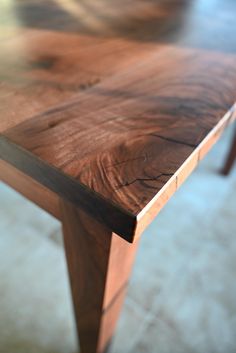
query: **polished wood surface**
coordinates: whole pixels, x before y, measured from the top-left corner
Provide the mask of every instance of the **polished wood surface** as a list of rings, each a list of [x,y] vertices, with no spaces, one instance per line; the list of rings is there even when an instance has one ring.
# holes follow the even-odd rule
[[[17,0],[0,2],[0,159],[0,179],[61,220],[63,227],[65,248],[79,337],[82,353],[104,353],[110,343],[123,301],[138,242],[138,237],[218,139],[223,131],[236,117],[236,35],[235,23],[236,2],[232,0],[217,1],[191,0]]]
[[[223,130],[233,118],[233,105],[236,99],[236,37],[235,20],[236,4],[233,0],[217,1],[189,0],[116,1],[94,0],[83,1],[67,0],[43,1],[23,0],[1,4],[0,19],[1,26],[0,43],[0,116],[0,157],[75,205],[82,208],[96,219],[105,224],[113,231],[131,242],[141,233],[209,149]]]
[[[138,243],[130,244],[103,225],[95,221],[88,215],[71,204],[62,200],[61,204],[62,210],[62,220],[64,232],[64,240],[73,298],[80,345],[81,353],[103,353],[109,347],[123,302],[127,286]]]

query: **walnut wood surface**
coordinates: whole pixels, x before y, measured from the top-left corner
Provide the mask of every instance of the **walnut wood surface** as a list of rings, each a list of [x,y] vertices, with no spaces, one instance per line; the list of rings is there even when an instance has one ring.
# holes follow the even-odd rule
[[[62,201],[61,203],[65,248],[70,278],[79,338],[80,341],[81,353],[103,353],[110,344],[119,314],[121,309],[138,243],[130,244],[103,225],[95,221],[89,216],[68,202]]]
[[[120,1],[90,0],[85,2],[60,0],[39,2],[31,0],[23,0],[6,5],[1,5],[0,18],[1,27],[0,44],[0,116],[0,157],[12,164],[61,196],[87,211],[95,218],[129,241],[133,241],[135,235],[139,235],[206,153],[233,117],[233,105],[236,99],[236,35],[235,22],[236,2],[231,0],[219,2],[199,0]]]
[[[8,163],[0,159],[0,180],[18,192],[41,208],[45,210],[56,218],[61,220],[61,213],[59,199],[58,195],[52,192],[52,191],[25,174],[20,171]]]

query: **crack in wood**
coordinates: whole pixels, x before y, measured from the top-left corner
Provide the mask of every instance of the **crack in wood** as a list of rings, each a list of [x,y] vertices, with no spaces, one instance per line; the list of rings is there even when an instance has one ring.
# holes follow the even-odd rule
[[[193,144],[185,142],[186,141],[181,141],[171,138],[160,135],[153,133],[149,134],[151,136],[157,137],[164,140],[175,143],[184,145],[194,148],[198,147],[197,146],[197,144]]]
[[[123,184],[117,185],[115,190],[117,191],[118,190],[124,187],[129,186],[135,183],[135,182],[142,181],[155,181],[159,179],[163,176],[171,176],[169,177],[173,176],[174,173],[160,173],[160,174],[154,177],[138,178],[135,179],[129,182],[127,182]]]

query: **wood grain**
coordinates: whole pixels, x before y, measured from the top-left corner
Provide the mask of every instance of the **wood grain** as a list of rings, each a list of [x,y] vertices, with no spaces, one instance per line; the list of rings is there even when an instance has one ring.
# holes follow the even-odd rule
[[[130,242],[134,241],[192,171],[218,138],[223,130],[233,119],[233,106],[236,99],[236,61],[235,20],[236,2],[226,0],[219,5],[215,2],[177,0],[157,1],[111,1],[88,1],[87,5],[74,1],[36,2],[24,0],[1,12],[4,30],[0,40],[0,59],[1,75],[0,98],[3,102],[0,112],[0,157],[85,211]],[[14,21],[8,20],[14,15]]]
[[[0,159],[0,180],[9,186],[40,207],[49,213],[56,218],[59,219],[61,218],[61,213],[60,208],[59,199],[58,195],[42,185],[27,175],[23,173],[11,165]]]
[[[62,220],[64,232],[64,240],[71,285],[80,345],[82,353],[103,353],[110,344],[117,321],[123,302],[130,274],[138,243],[130,244],[103,225],[95,221],[89,216],[69,203],[62,200],[61,204],[62,210]]]

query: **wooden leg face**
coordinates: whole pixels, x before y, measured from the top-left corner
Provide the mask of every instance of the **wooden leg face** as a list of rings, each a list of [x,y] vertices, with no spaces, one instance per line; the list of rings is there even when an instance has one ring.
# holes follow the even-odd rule
[[[227,175],[229,174],[232,167],[236,159],[236,130],[235,128],[235,133],[234,137],[229,153],[224,167],[222,171],[222,174]]]
[[[77,209],[68,202],[62,201],[62,218],[65,248],[71,284],[71,288],[80,343],[81,353],[101,353],[105,352],[112,338],[115,327],[123,302],[124,297],[137,247],[137,243],[131,244],[127,242],[93,219],[82,211]]]

